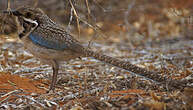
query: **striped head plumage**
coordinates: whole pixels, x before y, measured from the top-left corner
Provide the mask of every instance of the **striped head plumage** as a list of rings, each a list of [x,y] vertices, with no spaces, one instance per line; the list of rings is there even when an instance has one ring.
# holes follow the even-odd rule
[[[29,36],[30,33],[39,25],[51,23],[53,23],[45,13],[44,15],[44,12],[39,8],[23,7],[17,9],[15,10],[10,11],[12,12],[4,11],[4,13],[8,13],[7,12],[12,14],[15,18],[16,23],[18,31],[19,37],[21,38],[25,36]]]

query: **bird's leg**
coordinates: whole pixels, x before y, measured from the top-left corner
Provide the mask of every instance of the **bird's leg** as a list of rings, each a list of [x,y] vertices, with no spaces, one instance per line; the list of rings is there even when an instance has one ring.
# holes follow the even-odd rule
[[[57,79],[58,72],[59,68],[58,62],[54,60],[53,61],[52,65],[53,71],[52,81],[48,92],[53,91],[54,92]]]

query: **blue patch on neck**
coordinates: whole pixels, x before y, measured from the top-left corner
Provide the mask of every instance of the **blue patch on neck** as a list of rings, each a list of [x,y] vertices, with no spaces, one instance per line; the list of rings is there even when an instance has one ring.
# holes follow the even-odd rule
[[[49,49],[62,50],[63,50],[67,48],[67,44],[66,46],[62,41],[62,43],[57,41],[50,40],[47,38],[45,38],[36,34],[32,34],[32,32],[29,36],[30,40],[31,39],[33,43],[39,45],[43,47],[45,47]]]

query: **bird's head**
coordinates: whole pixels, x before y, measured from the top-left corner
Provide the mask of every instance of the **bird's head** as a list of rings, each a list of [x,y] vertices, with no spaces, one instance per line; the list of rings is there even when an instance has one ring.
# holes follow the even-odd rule
[[[48,21],[50,21],[49,17],[45,14],[44,13],[41,9],[37,8],[26,7],[22,7],[20,8],[19,8],[15,10],[3,11],[3,13],[5,13],[13,15],[15,17],[18,33],[19,34],[24,33],[28,33],[33,31],[34,29],[43,24],[43,25],[48,24]]]
[[[23,22],[27,22],[30,23],[30,22],[32,23],[37,22],[39,25],[42,21],[43,23],[43,16],[45,15],[43,11],[41,9],[37,8],[26,7],[22,7],[20,8],[19,8],[15,10],[8,11],[4,11],[4,13],[8,13],[13,15],[14,16],[19,20],[17,21],[21,23],[19,24],[23,24]]]

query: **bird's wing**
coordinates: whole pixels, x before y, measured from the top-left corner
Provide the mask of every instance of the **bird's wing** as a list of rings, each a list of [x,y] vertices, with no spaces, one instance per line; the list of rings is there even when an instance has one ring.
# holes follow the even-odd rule
[[[60,50],[60,51],[67,50],[71,50],[77,52],[82,52],[81,49],[83,49],[83,46],[75,39],[69,34],[66,31],[54,29],[50,30],[48,29],[44,29],[38,28],[40,29],[37,29],[31,33],[29,35],[29,39],[31,39],[33,43],[49,49]]]

